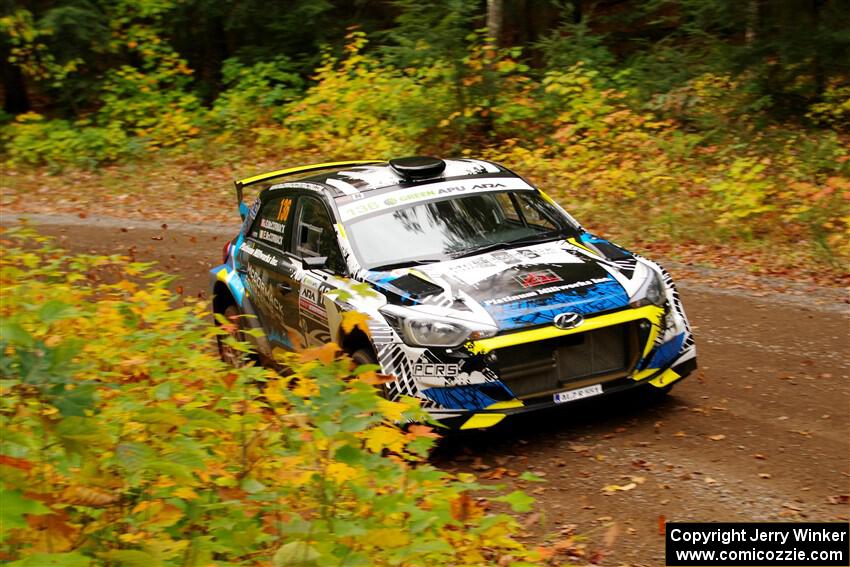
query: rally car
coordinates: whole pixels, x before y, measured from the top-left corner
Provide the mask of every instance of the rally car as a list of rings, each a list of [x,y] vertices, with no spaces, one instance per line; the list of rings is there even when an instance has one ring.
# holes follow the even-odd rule
[[[375,363],[395,379],[384,388],[387,397],[415,396],[436,420],[452,428],[473,429],[490,427],[512,414],[547,408],[589,397],[642,388],[663,392],[696,369],[696,350],[685,312],[670,276],[658,265],[590,233],[542,191],[502,165],[483,160],[415,157],[380,161],[337,162],[276,171],[235,182],[243,228],[224,249],[223,263],[212,270],[213,310],[239,323],[261,358],[273,361],[276,351],[336,342],[359,363]],[[358,311],[368,328],[343,332],[343,313]],[[220,341],[222,358],[239,364],[242,354]],[[242,201],[244,187],[262,185],[251,208]],[[246,333],[247,328],[259,328],[263,333]]]

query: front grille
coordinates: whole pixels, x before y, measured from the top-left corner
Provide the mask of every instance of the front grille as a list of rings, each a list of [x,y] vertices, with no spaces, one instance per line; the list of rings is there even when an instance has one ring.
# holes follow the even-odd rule
[[[636,321],[590,331],[496,350],[501,379],[517,397],[522,399],[613,380],[629,375],[636,365],[638,358],[638,327]]]

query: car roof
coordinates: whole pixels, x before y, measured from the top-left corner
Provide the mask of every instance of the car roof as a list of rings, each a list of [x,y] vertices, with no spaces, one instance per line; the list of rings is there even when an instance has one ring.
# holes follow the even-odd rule
[[[419,188],[430,183],[461,179],[488,178],[496,177],[519,178],[513,172],[495,163],[483,160],[471,159],[446,159],[444,172],[438,177],[413,181],[402,176],[386,162],[347,166],[323,171],[317,174],[301,177],[296,180],[277,183],[270,186],[270,190],[292,188],[320,190],[337,201],[346,201],[362,197],[364,193],[379,193],[383,190],[398,190],[406,188]]]

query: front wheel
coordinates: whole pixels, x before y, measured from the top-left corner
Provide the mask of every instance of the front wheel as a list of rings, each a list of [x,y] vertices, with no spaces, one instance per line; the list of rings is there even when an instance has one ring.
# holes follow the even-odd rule
[[[377,360],[374,354],[371,350],[365,349],[360,349],[351,354],[351,359],[358,365],[377,364]]]
[[[353,362],[358,365],[373,365],[378,363],[375,355],[371,349],[359,349],[350,355]],[[389,400],[390,398],[388,386],[387,384],[381,384],[379,387],[380,395]]]

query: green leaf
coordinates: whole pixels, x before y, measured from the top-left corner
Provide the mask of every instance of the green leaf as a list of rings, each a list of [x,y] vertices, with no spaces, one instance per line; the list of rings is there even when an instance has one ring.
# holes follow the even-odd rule
[[[33,342],[32,336],[20,325],[16,323],[5,320],[0,322],[0,339],[25,346],[31,346]]]
[[[23,559],[6,564],[6,567],[90,567],[92,564],[92,559],[76,552],[68,553],[36,553],[28,556]]]
[[[251,478],[247,478],[242,480],[241,484],[241,488],[250,494],[261,492],[267,488],[265,485],[255,479]]]
[[[514,512],[526,512],[530,511],[535,500],[534,498],[529,496],[521,491],[515,491],[509,494],[491,499],[494,501],[508,503]]]
[[[303,566],[317,565],[317,562],[321,555],[316,549],[305,542],[295,541],[284,545],[280,547],[273,557],[273,564],[276,567]]]
[[[109,436],[100,426],[98,422],[95,418],[91,418],[76,416],[69,416],[62,420],[56,428],[56,433],[61,443],[71,452],[84,453],[88,452],[92,447],[99,447],[110,442]]]
[[[535,474],[528,471],[524,471],[517,479],[529,482],[547,482],[543,478]]]
[[[368,372],[377,372],[381,370],[381,366],[377,364],[363,364],[358,366],[352,371],[352,375],[356,376]]]
[[[75,310],[72,306],[57,300],[51,300],[42,305],[38,312],[38,316],[41,321],[49,324],[62,319],[67,318],[73,315]]]
[[[25,527],[27,525],[25,515],[28,514],[47,514],[52,511],[40,502],[26,498],[22,493],[16,490],[8,490],[0,485],[0,537],[9,529]]]
[[[82,384],[68,391],[63,385],[53,389],[52,402],[55,407],[60,410],[61,415],[68,417],[74,416],[81,417],[85,415],[86,410],[91,409],[95,401],[96,386],[93,384]]]
[[[101,558],[114,562],[126,567],[159,567],[163,565],[159,559],[148,553],[138,550],[112,550],[99,554]]]
[[[336,450],[335,455],[336,460],[349,465],[353,465],[362,461],[365,454],[362,450],[351,445],[343,445]]]

